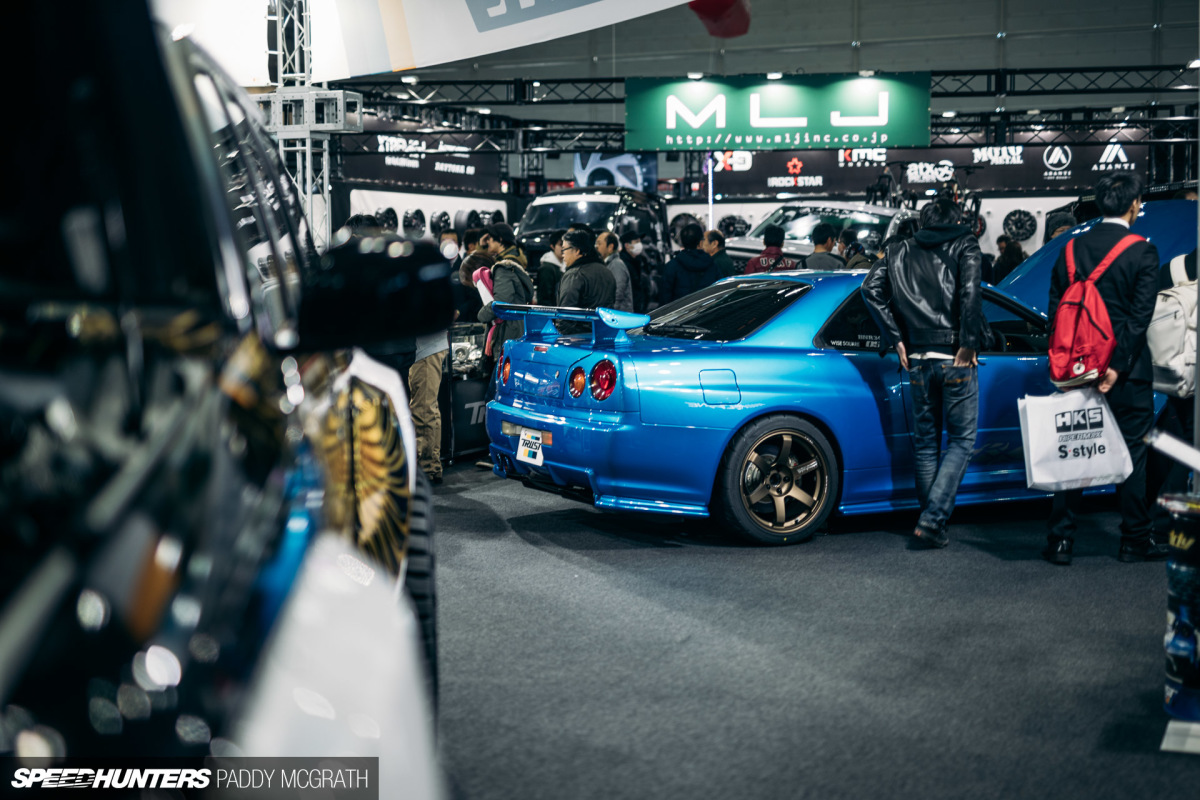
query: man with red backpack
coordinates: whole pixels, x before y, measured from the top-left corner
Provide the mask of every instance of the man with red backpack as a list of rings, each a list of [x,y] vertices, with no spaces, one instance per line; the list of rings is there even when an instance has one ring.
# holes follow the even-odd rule
[[[1073,388],[1072,374],[1088,379],[1104,395],[1128,448],[1133,465],[1132,474],[1117,488],[1121,517],[1121,542],[1118,557],[1123,563],[1167,558],[1168,548],[1153,539],[1146,476],[1147,449],[1143,439],[1154,423],[1153,374],[1146,333],[1153,314],[1158,288],[1159,253],[1154,245],[1128,231],[1140,212],[1143,180],[1134,173],[1120,172],[1104,176],[1095,187],[1095,200],[1105,218],[1088,232],[1068,243],[1052,270],[1048,312],[1053,327],[1051,351],[1052,379],[1063,388]],[[1082,505],[1082,490],[1056,493],[1049,524],[1048,545],[1041,555],[1052,564],[1068,565],[1071,561],[1077,513]],[[1091,338],[1102,352],[1100,358],[1067,356],[1071,341]],[[1090,280],[1095,288],[1075,286],[1071,284]],[[1105,365],[1103,355],[1111,346],[1111,355]],[[1098,301],[1085,296],[1098,293]]]

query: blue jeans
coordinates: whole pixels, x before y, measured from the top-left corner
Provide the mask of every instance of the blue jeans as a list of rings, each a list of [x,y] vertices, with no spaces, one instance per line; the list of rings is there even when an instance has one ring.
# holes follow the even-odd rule
[[[976,439],[978,416],[978,383],[976,367],[955,367],[950,359],[912,359],[909,374],[912,393],[914,422],[913,439],[917,493],[922,508],[918,527],[931,532],[942,533],[953,510],[957,492],[965,473]],[[948,435],[948,447],[940,463],[943,422]]]

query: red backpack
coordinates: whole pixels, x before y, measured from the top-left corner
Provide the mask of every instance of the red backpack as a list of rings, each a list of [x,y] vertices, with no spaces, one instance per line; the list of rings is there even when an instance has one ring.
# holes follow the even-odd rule
[[[1074,239],[1067,243],[1065,254],[1069,285],[1062,297],[1055,312],[1049,354],[1051,381],[1058,388],[1075,388],[1093,383],[1102,378],[1107,370],[1116,346],[1115,336],[1105,304],[1095,284],[1118,257],[1133,244],[1145,240],[1141,236],[1130,234],[1122,238],[1096,267],[1084,278],[1076,280],[1076,266],[1074,254]]]

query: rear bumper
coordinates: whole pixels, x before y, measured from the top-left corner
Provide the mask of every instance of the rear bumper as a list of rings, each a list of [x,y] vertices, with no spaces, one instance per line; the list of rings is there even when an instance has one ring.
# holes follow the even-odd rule
[[[530,487],[593,503],[597,508],[702,517],[708,516],[707,495],[702,499],[689,486],[665,484],[661,468],[647,462],[647,434],[636,412],[575,415],[558,408],[554,414],[509,406],[493,400],[488,406],[487,427],[490,443],[489,450],[496,475],[521,481]],[[551,433],[553,444],[543,447],[543,465],[535,465],[517,460],[518,436],[502,434],[503,422]]]

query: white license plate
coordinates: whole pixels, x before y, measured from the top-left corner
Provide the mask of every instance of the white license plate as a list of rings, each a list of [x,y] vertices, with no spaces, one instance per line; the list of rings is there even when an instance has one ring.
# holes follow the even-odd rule
[[[544,460],[543,453],[543,432],[534,429],[522,428],[520,435],[516,456],[518,461],[542,466]]]

